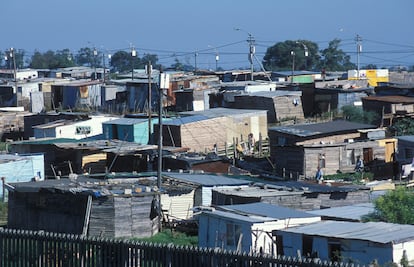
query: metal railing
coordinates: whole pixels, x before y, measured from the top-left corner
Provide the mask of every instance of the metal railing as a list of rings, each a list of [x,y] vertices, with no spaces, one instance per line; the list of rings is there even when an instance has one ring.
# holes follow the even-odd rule
[[[128,266],[169,267],[228,266],[240,267],[255,266],[301,267],[314,266],[353,266],[345,264],[336,264],[313,259],[299,259],[287,257],[241,253],[217,249],[147,243],[138,241],[89,237],[74,235],[30,231],[22,230],[0,229],[0,266],[83,266]]]

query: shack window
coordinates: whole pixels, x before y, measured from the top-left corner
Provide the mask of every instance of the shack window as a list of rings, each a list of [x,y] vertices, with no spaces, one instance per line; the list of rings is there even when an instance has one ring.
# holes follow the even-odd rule
[[[313,238],[310,236],[304,235],[302,239],[302,246],[303,256],[307,257],[311,257],[312,256],[313,248]]]
[[[241,227],[242,226],[231,223],[227,223],[226,227],[227,229],[226,234],[227,246],[235,246],[238,244],[241,234]]]
[[[354,149],[349,149],[347,150],[346,151],[346,155],[347,163],[348,167],[350,165],[354,165],[355,163],[355,153]]]
[[[77,126],[76,129],[76,134],[79,135],[83,135],[90,134],[91,132],[91,127],[89,126]]]

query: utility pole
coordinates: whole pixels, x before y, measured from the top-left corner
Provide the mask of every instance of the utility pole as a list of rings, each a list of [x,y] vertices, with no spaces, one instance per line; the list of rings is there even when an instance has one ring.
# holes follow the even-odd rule
[[[146,69],[148,70],[146,70],[148,77],[148,112],[147,110],[148,118],[148,134],[149,142],[151,139],[152,130],[151,115],[151,111],[152,107],[151,102],[152,94],[151,89],[152,91],[151,84],[152,68],[151,61],[149,61],[147,66]]]
[[[16,62],[14,48],[12,48],[14,47],[10,48],[10,56],[13,60],[14,77],[15,87],[16,87],[15,89],[17,94],[18,87],[17,70],[16,66]]]
[[[247,40],[249,44],[249,57],[251,73],[251,81],[255,80],[254,79],[254,71],[253,60],[255,56],[255,44],[254,46],[255,41],[253,37],[249,32],[248,35],[248,40]]]
[[[98,79],[97,78],[96,65],[96,60],[97,62],[96,58],[98,54],[97,50],[96,49],[95,47],[93,51],[94,61],[94,80]]]
[[[357,44],[357,78],[359,81],[360,77],[360,54],[362,51],[362,46],[361,41],[362,43],[362,38],[361,36],[357,34],[355,40]]]
[[[102,54],[103,70],[103,83],[105,86],[106,78],[106,72],[105,59],[105,55],[103,52]]]
[[[291,79],[291,83],[293,83],[294,72],[295,68],[295,51],[292,50],[291,52],[292,60],[292,72]]]
[[[238,31],[242,31],[248,34],[248,38],[247,42],[249,43],[249,58],[251,74],[251,81],[255,80],[254,79],[254,69],[253,60],[255,57],[255,40],[251,33],[248,32],[240,28],[234,28],[234,30]]]
[[[194,54],[195,63],[195,67],[194,74],[196,74],[197,70],[197,57],[198,55],[197,50]]]
[[[163,76],[164,75],[160,74],[159,98],[158,103],[159,101],[158,114],[158,123],[159,127],[158,132],[158,156],[157,177],[157,182],[158,192],[157,196],[158,212],[158,217],[159,231],[163,230],[162,229],[162,224],[161,199],[161,195],[162,173],[162,156],[163,133],[162,131],[163,127],[162,122],[163,100],[163,91],[165,84],[165,79],[162,83]]]

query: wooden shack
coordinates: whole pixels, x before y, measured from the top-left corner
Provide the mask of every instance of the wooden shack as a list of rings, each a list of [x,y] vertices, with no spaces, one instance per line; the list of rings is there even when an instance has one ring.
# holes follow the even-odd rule
[[[8,227],[17,229],[34,230],[43,230],[49,232],[75,234],[113,238],[124,237],[149,237],[158,232],[158,214],[154,209],[154,198],[156,194],[151,187],[141,185],[137,180],[123,181],[109,179],[105,180],[93,179],[74,175],[71,179],[49,180],[37,182],[30,182],[5,185],[9,192],[8,213]]]
[[[180,117],[163,123],[163,146],[186,147],[195,152],[211,152],[216,144],[220,151],[227,144],[233,144],[237,138],[238,141],[248,140],[248,134],[253,134],[255,140],[259,140],[260,135],[264,140],[267,136],[267,116],[265,110],[232,109],[222,108],[216,108],[197,112],[182,112]],[[157,136],[157,127],[155,127],[155,133]]]
[[[383,129],[377,129],[378,135],[373,134],[371,139],[367,137],[365,129],[375,129],[376,126],[339,120],[324,123],[306,124],[269,128],[269,134],[271,157],[279,173],[297,178],[301,176],[308,178],[314,177],[318,167],[322,169],[325,174],[334,174],[340,172],[353,172],[358,157],[362,158],[366,166],[374,161],[390,162],[396,149],[396,140],[391,138],[385,138],[385,133]]]
[[[290,119],[300,120],[304,119],[304,114],[302,104],[302,95],[301,91],[288,91],[276,90],[278,91],[257,92],[244,95],[238,95],[234,97],[234,108],[243,109],[254,109],[267,110],[267,115],[268,123],[274,123],[279,122],[283,120]]]
[[[381,115],[377,121],[378,125],[388,126],[393,124],[393,120],[400,118],[407,117],[414,118],[414,97],[395,95],[384,95],[378,96],[370,96],[362,98],[362,102],[364,111],[370,111]]]

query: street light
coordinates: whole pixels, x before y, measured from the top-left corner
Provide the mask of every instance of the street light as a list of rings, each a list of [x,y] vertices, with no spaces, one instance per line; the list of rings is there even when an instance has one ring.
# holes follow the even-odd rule
[[[208,45],[208,47],[212,47],[214,49],[215,53],[215,69],[217,72],[218,68],[219,54],[217,48],[211,45]]]
[[[307,58],[309,54],[308,49],[308,47],[303,42],[297,41],[296,42],[297,44],[301,44],[303,46],[305,59],[305,70],[307,70],[307,60],[306,56]]]
[[[249,43],[249,57],[251,73],[251,80],[253,81],[254,70],[253,65],[253,59],[255,55],[255,48],[254,44],[255,42],[254,38],[251,33],[248,32],[240,28],[234,28],[234,30],[238,31],[242,31],[248,34],[248,38],[247,42]]]
[[[94,61],[94,77],[95,81],[97,79],[96,66],[96,58],[98,54],[98,52],[96,48],[95,47],[93,51]]]
[[[132,80],[134,80],[134,64],[135,58],[137,55],[137,53],[134,47],[131,48],[132,64]]]

